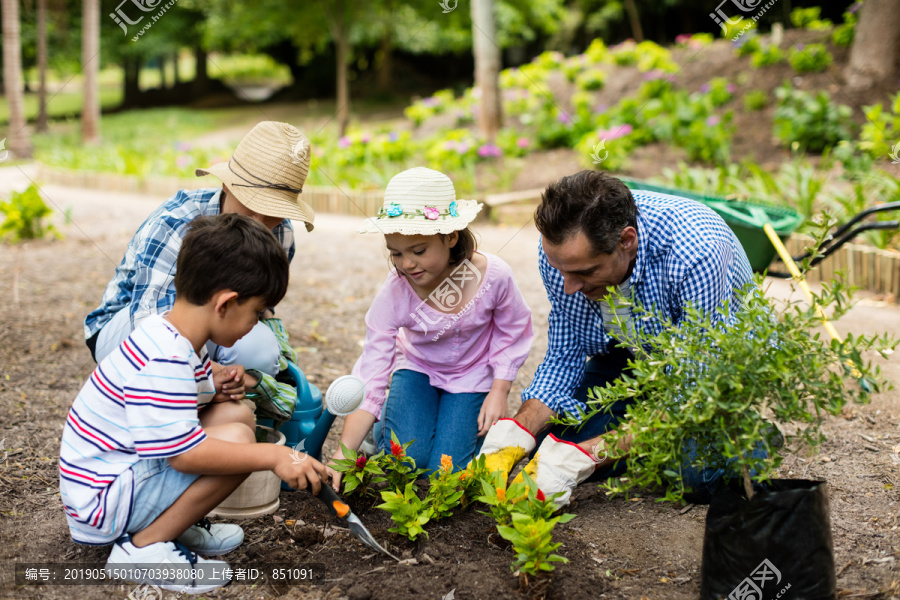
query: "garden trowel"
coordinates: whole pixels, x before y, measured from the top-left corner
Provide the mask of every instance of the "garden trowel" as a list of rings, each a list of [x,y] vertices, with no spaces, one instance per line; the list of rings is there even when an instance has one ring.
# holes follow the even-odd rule
[[[352,534],[365,545],[394,559],[399,562],[399,559],[390,553],[379,544],[346,503],[344,503],[331,487],[327,481],[323,481],[320,492],[317,497],[326,505],[330,513],[337,517],[346,521]]]

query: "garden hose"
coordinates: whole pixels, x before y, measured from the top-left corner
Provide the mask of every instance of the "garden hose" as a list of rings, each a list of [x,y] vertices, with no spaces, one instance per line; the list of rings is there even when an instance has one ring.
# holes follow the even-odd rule
[[[834,340],[841,341],[841,337],[832,324],[827,318],[820,305],[816,303],[812,292],[800,271],[770,223],[765,223],[763,227],[766,234],[783,262],[792,276],[797,282],[809,301],[815,308],[822,320],[824,328]],[[846,363],[857,378],[861,388],[867,392],[872,392],[870,384],[861,374],[857,367],[848,359]]]

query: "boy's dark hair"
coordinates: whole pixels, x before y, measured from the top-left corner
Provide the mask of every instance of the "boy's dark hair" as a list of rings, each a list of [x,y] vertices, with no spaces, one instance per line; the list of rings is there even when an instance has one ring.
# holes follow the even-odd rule
[[[458,231],[458,240],[455,246],[450,249],[450,258],[449,265],[455,266],[461,263],[465,260],[471,260],[472,256],[477,249],[477,242],[472,231],[467,228]],[[446,236],[446,234],[441,235]]]
[[[253,297],[262,295],[268,308],[276,306],[286,294],[289,277],[289,264],[287,254],[272,232],[263,225],[247,216],[231,213],[215,216],[200,216],[191,221],[178,255],[175,279],[176,296],[195,305],[205,305],[216,292],[227,289],[238,293],[238,303]]]
[[[631,192],[623,182],[607,173],[591,170],[584,170],[575,174],[567,176],[548,186],[543,194],[541,203],[536,209],[534,219],[538,230],[551,244],[558,245],[582,230],[590,242],[595,253],[609,254],[613,252],[625,227],[631,226],[637,229],[637,208]]]

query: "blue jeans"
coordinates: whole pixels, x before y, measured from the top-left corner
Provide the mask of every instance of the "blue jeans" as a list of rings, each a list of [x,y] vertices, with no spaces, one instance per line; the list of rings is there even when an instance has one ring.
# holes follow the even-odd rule
[[[696,456],[696,440],[689,439],[684,441],[684,450],[686,458],[680,468],[672,469],[681,472],[684,484],[693,490],[687,499],[695,503],[708,503],[712,496],[716,492],[726,473],[726,469],[714,467],[695,467],[690,464]],[[608,355],[596,355],[587,361],[584,378],[574,397],[583,402],[588,402],[588,390],[596,386],[602,387],[618,378],[622,374],[628,372],[627,360],[632,357],[631,352],[614,345]],[[555,425],[547,432],[538,437],[538,447],[548,433],[553,433],[557,438],[575,443],[579,443],[598,436],[616,428],[619,422],[625,415],[628,407],[634,400],[616,402],[609,411],[599,412],[583,423],[580,428]],[[585,481],[600,481],[623,475],[626,471],[625,459],[598,469]],[[754,457],[765,457],[766,453],[761,448],[753,452]],[[729,477],[737,474],[729,470]],[[726,466],[734,460],[725,462]]]
[[[393,373],[389,392],[382,415],[381,431],[375,428],[375,441],[381,449],[390,452],[391,430],[402,444],[414,440],[407,450],[407,455],[415,460],[417,468],[425,467],[430,471],[439,469],[441,456],[445,454],[452,457],[455,471],[465,467],[480,447],[483,439],[477,437],[478,430],[477,421],[486,393],[451,393],[431,386],[427,375],[412,370],[402,369]]]

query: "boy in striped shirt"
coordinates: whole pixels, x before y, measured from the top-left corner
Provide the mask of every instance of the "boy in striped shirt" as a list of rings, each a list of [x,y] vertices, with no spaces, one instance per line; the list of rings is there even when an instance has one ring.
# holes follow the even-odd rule
[[[175,279],[176,299],[171,312],[147,318],[118,348],[98,365],[71,406],[63,433],[60,457],[60,490],[72,538],[79,543],[97,545],[114,544],[106,567],[134,573],[126,578],[188,593],[203,593],[230,583],[225,571],[228,563],[197,557],[226,554],[240,545],[244,532],[236,525],[210,525],[203,517],[229,495],[253,471],[272,470],[293,488],[318,490],[327,471],[316,459],[294,461],[289,447],[255,443],[255,422],[252,412],[239,400],[243,390],[217,391],[205,345],[209,340],[228,348],[253,328],[261,311],[278,304],[287,290],[289,265],[287,255],[270,230],[250,218],[235,213],[194,219],[179,251]],[[151,570],[141,577],[141,568]]]

